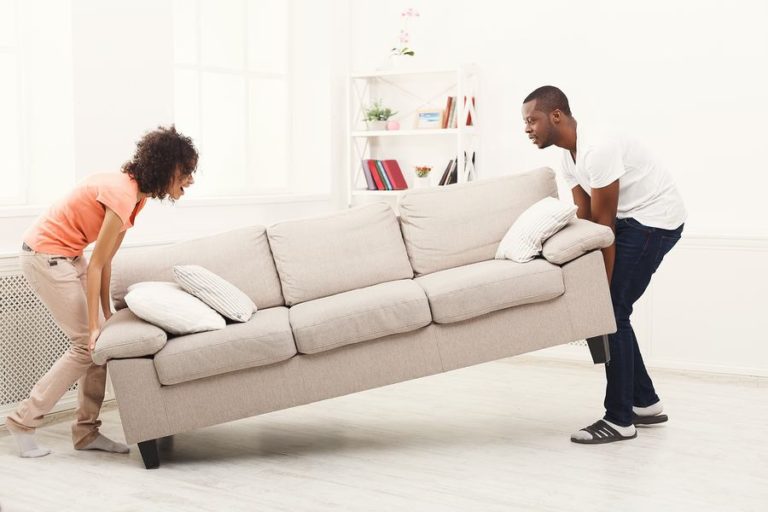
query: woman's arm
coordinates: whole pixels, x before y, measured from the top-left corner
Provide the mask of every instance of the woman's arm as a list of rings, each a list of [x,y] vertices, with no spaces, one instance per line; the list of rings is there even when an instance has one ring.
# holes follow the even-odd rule
[[[121,245],[125,235],[126,231],[122,231],[119,235],[117,240],[106,264],[102,270],[101,276],[100,297],[102,310],[105,320],[107,320],[112,316],[110,292],[111,272],[111,262]]]
[[[111,208],[106,208],[105,215],[87,270],[87,295],[89,338],[88,349],[93,350],[100,331],[99,318],[99,305],[102,294],[102,274],[106,266],[109,266],[118,241],[123,223],[119,216]]]

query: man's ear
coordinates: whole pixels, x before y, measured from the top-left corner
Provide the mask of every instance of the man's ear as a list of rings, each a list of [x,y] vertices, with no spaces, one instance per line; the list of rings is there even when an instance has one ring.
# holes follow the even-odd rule
[[[558,124],[562,119],[562,114],[560,110],[558,109],[554,109],[550,114],[551,122],[554,124]]]

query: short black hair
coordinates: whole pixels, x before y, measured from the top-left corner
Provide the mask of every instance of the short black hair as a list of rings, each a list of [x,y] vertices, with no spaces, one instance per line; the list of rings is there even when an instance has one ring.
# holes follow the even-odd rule
[[[537,109],[542,111],[548,114],[556,109],[570,116],[571,112],[568,100],[565,94],[558,88],[554,86],[546,85],[536,89],[526,97],[523,103],[528,103],[529,101],[538,100]]]
[[[164,199],[167,195],[167,190],[174,179],[176,168],[180,167],[182,175],[189,175],[195,172],[198,160],[198,153],[192,139],[176,131],[175,125],[168,127],[159,126],[156,130],[146,133],[137,143],[136,150],[132,159],[123,165],[122,172],[128,174],[137,182],[140,192],[145,193],[155,198]]]

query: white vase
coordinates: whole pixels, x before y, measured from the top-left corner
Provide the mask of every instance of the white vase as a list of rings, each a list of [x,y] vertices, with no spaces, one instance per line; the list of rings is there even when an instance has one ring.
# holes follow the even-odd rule
[[[385,130],[387,122],[385,121],[367,121],[366,123],[367,129],[372,131]]]
[[[432,185],[431,184],[430,176],[429,175],[422,177],[416,176],[415,181],[415,188],[428,188]]]
[[[398,54],[394,55],[390,55],[390,67],[393,69],[406,69],[410,67],[414,61],[414,56]]]

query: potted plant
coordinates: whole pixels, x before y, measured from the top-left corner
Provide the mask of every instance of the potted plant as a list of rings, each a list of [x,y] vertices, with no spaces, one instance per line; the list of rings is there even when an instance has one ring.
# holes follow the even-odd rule
[[[417,18],[421,15],[413,8],[409,8],[401,13],[402,26],[398,36],[397,44],[390,50],[390,62],[393,67],[401,67],[405,61],[411,61],[415,56],[415,52],[411,46],[411,36],[408,25],[411,18]]]
[[[415,172],[417,177],[416,182],[416,187],[419,188],[428,187],[431,185],[430,174],[432,167],[430,166],[420,165],[415,167]]]
[[[388,119],[397,113],[388,107],[382,107],[381,100],[377,100],[371,105],[364,109],[364,119],[369,130],[382,130],[386,129]]]

